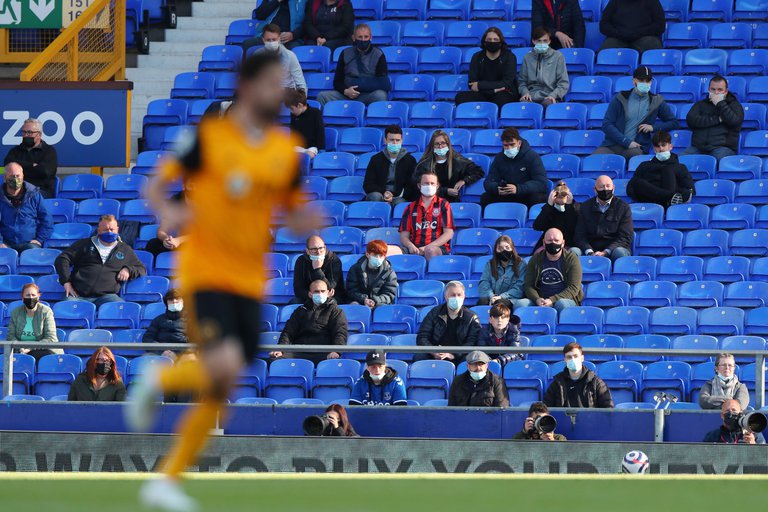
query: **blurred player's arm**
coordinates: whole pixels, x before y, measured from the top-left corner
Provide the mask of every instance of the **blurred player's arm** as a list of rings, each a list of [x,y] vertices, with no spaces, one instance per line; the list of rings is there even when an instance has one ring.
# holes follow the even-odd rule
[[[179,230],[188,221],[188,211],[185,201],[169,201],[169,186],[172,182],[187,178],[200,168],[202,159],[198,134],[189,139],[178,143],[176,149],[178,156],[164,161],[160,166],[160,170],[156,177],[150,181],[145,195],[161,222],[162,231],[166,233]]]

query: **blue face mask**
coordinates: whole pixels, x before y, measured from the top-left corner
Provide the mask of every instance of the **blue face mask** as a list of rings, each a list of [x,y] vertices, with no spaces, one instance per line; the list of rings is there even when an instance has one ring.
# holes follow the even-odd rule
[[[312,299],[315,305],[321,305],[323,304],[327,301],[328,297],[327,293],[315,293],[313,294],[312,295]]]
[[[719,373],[717,373],[717,377],[723,382],[726,383],[731,379],[724,376]]]
[[[539,53],[545,53],[550,47],[550,45],[546,43],[536,43],[534,46],[535,51]]]
[[[384,261],[383,257],[372,256],[368,258],[369,265],[371,268],[378,269],[382,265]]]
[[[450,148],[446,147],[442,147],[444,148],[435,148],[434,151],[435,155],[439,157],[443,157],[447,155]]]
[[[638,83],[636,87],[637,92],[642,95],[645,95],[649,93],[651,89],[651,83],[639,82]]]
[[[459,310],[463,305],[463,298],[455,297],[451,297],[447,299],[447,304],[449,309],[454,310]]]
[[[98,236],[101,242],[108,244],[115,243],[118,239],[118,235],[117,233],[109,232],[105,232],[98,235]]]
[[[577,359],[571,359],[566,362],[566,367],[572,372],[577,373],[581,371],[583,365],[581,360]]]
[[[402,147],[402,144],[389,144],[388,142],[387,147],[387,151],[392,154],[396,154],[399,153]]]
[[[662,151],[664,152],[660,152],[656,153],[656,158],[660,161],[664,161],[668,160],[671,156],[671,152],[669,151]]]
[[[313,261],[320,261],[324,260],[324,255],[309,255],[310,260]]]
[[[475,381],[479,381],[483,379],[487,375],[487,371],[477,372],[470,371],[470,377]]]
[[[504,155],[509,158],[515,158],[519,153],[519,148],[514,148],[508,149],[504,149]]]

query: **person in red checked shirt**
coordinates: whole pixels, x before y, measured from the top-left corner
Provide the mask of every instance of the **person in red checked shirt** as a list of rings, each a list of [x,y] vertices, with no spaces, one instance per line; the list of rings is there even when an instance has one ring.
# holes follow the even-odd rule
[[[450,203],[446,200],[437,196],[439,185],[438,177],[434,171],[428,170],[420,177],[419,186],[421,197],[409,205],[404,212],[399,228],[401,250],[406,254],[418,254],[423,256],[428,260],[435,256],[450,254],[450,243],[454,233],[454,226]]]

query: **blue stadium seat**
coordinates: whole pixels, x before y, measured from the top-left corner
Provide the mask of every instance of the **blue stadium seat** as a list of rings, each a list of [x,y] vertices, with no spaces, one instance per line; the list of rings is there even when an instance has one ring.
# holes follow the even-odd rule
[[[488,102],[467,102],[457,106],[454,114],[453,127],[458,128],[469,128],[473,129],[482,128],[488,128],[492,129],[496,127],[496,119],[499,117],[497,104]]]
[[[548,367],[546,363],[542,361],[532,360],[520,360],[510,362],[504,366],[503,376],[510,396],[510,406],[518,406],[524,402],[537,401],[542,399],[544,391],[544,387],[547,383]]]
[[[424,151],[427,141],[426,133],[423,129],[417,128],[409,128],[403,130],[403,148],[417,155]]]
[[[329,90],[333,90],[333,83],[334,73],[317,73],[305,72],[304,75],[309,89],[308,94],[308,99],[316,99],[319,92]]]
[[[229,45],[240,45],[246,40],[256,36],[256,28],[257,24],[256,20],[248,19],[241,20],[236,20],[230,23],[225,41]]]
[[[455,19],[464,20],[469,18],[470,0],[430,0],[428,6],[426,16],[427,19]]]
[[[294,298],[293,284],[292,280],[285,278],[275,278],[267,281],[265,289],[265,294],[269,303],[280,305],[288,304],[289,301]]]
[[[170,126],[183,125],[187,123],[188,111],[189,106],[186,100],[180,99],[158,99],[150,102],[147,107],[147,112],[142,121],[142,134],[146,149],[155,149],[159,148],[159,144],[162,139],[165,129]]]
[[[726,22],[731,21],[733,6],[732,0],[691,0],[691,4],[688,16],[689,21],[701,20],[710,22],[713,21],[719,21]]]
[[[546,129],[540,130],[526,130],[520,133],[521,137],[529,143],[532,149],[541,155],[560,152],[560,143],[561,137],[560,133],[554,130]]]
[[[135,199],[133,200],[129,200],[123,203],[122,212],[120,219],[122,221],[134,221],[143,224],[153,224],[157,222],[154,212],[148,200],[144,199]]]
[[[314,365],[312,361],[301,359],[280,359],[273,362],[269,368],[269,374],[265,388],[265,396],[276,400],[281,403],[290,398],[304,398],[308,397],[313,386]]]
[[[763,105],[755,103],[746,103],[742,105],[744,112],[744,119],[742,125],[742,130],[762,130],[766,128],[766,107]],[[740,97],[745,97],[745,94]]]
[[[726,288],[723,302],[723,306],[730,307],[748,308],[765,307],[768,303],[768,283],[757,281],[745,281],[741,282],[736,282],[729,284]]]
[[[658,49],[654,50],[647,50],[642,55],[641,64],[650,68],[655,76],[664,76],[677,75],[681,74],[683,53],[679,50],[671,49]]]
[[[348,203],[363,200],[365,196],[363,188],[363,183],[364,177],[358,176],[341,176],[330,181],[326,196],[328,200],[346,202]]]
[[[543,128],[564,129],[584,129],[586,124],[587,106],[579,103],[564,102],[551,105],[546,111],[545,117],[543,121]]]
[[[186,123],[192,125],[198,125],[207,110],[217,100],[211,99],[201,99],[199,100],[193,101],[189,109]],[[148,147],[145,139],[145,148]]]
[[[724,284],[713,281],[691,281],[683,283],[678,287],[677,304],[679,306],[695,308],[702,308],[718,306],[722,305],[724,290]]]
[[[660,361],[646,366],[643,377],[643,383],[642,400],[648,402],[654,402],[653,395],[661,391],[677,396],[680,401],[684,401],[688,395],[688,387],[690,382],[691,372],[691,368],[689,364],[681,361]]]
[[[551,154],[542,156],[542,162],[546,171],[548,178],[553,180],[568,179],[578,175],[581,162],[578,156],[571,154]],[[539,215],[532,210],[529,218],[529,222],[525,227],[532,227],[532,222]],[[573,132],[569,132],[563,140],[567,140],[568,135]]]
[[[457,75],[438,75],[433,98],[436,102],[450,102],[451,106],[458,92],[467,90],[467,76],[461,74]],[[432,126],[431,124],[427,124],[425,120],[421,120],[419,126]],[[446,127],[450,125],[452,117],[452,111],[451,116],[444,126]],[[445,113],[441,109],[441,113]]]
[[[116,217],[120,217],[120,202],[115,199],[86,199],[81,201],[78,206],[77,212],[75,215],[75,222],[93,224],[97,224],[102,215],[113,215]]]
[[[83,365],[82,361],[78,356],[70,354],[51,354],[42,357],[39,361],[37,371],[35,378],[35,392],[47,400],[57,395],[68,395],[71,384],[75,378],[82,370]]]
[[[324,403],[328,403],[333,400],[349,400],[354,384],[359,376],[361,370],[359,362],[351,359],[339,359],[322,361],[317,366],[312,395],[316,399],[320,399]]]
[[[701,180],[696,183],[696,195],[692,198],[692,202],[702,204],[713,205],[727,203],[733,203],[735,198],[736,186],[734,182],[727,180],[710,179],[712,180]]]
[[[543,109],[542,105],[535,103],[519,103],[515,102],[506,104],[502,107],[499,122],[499,126],[513,126],[519,129],[537,129],[541,127],[543,116]]]
[[[132,302],[114,302],[102,304],[98,309],[98,314],[94,324],[97,329],[135,329],[139,328],[141,307],[139,304]]]
[[[751,335],[756,335],[765,337],[768,336],[768,307],[762,307],[750,310],[747,315],[744,327],[744,334]]]
[[[720,49],[699,48],[690,50],[685,54],[683,60],[682,73],[685,75],[697,75],[706,74],[710,75],[717,74],[721,76],[725,74],[728,58],[727,51]]]
[[[382,240],[391,245],[399,245],[399,233],[397,230],[397,225],[393,228],[375,228],[367,230],[365,237],[365,242],[367,243],[373,240]]]
[[[424,257],[419,255],[394,255],[387,258],[400,281],[423,279],[426,271],[426,265]]]
[[[522,332],[525,334],[554,334],[557,323],[557,313],[554,308],[548,307],[529,306],[516,309],[515,314],[520,317],[522,326]]]
[[[501,135],[504,131],[500,129],[482,129],[474,132],[472,144],[472,151],[478,153],[489,155],[493,155],[497,154],[502,146]]]
[[[262,330],[267,332],[276,330],[278,324],[279,310],[277,306],[270,304],[262,304],[261,311],[260,326]]]
[[[365,128],[346,129],[341,135],[337,149],[339,152],[362,153],[380,150],[383,137],[383,133],[379,128],[365,127]]]
[[[710,228],[730,230],[754,228],[756,213],[756,209],[753,205],[736,203],[734,204],[724,204],[714,206],[711,211]]]
[[[733,49],[741,49],[748,48],[752,42],[752,27],[746,23],[719,23],[710,27],[709,44],[710,48]]]
[[[482,227],[497,229],[506,229],[511,228],[524,227],[527,214],[527,206],[515,203],[494,203],[486,206],[482,219],[480,223]]]
[[[198,71],[202,72],[205,71],[222,71],[237,72],[243,59],[243,47],[232,45],[215,45],[204,48],[202,53],[202,57],[198,65]]]
[[[685,239],[682,250],[682,254],[688,255],[705,256],[718,256],[726,254],[728,245],[728,232],[718,229],[702,229],[686,232]]]
[[[63,287],[58,280],[58,275],[53,274],[51,275],[37,277],[37,283],[40,289],[40,294],[45,294],[45,299],[51,302],[62,300],[64,300],[65,296]]]
[[[608,107],[608,103],[600,103],[596,104],[592,104],[590,107],[587,119],[587,128],[590,130],[594,130],[599,129],[601,130],[606,111]]]
[[[362,201],[350,204],[347,208],[346,225],[361,228],[385,227],[388,223],[391,213],[391,208],[387,202],[376,202]]]
[[[55,273],[54,262],[60,253],[60,251],[55,249],[29,249],[22,252],[19,258],[18,265],[14,272],[21,274],[37,275],[46,274],[51,274]]]
[[[708,28],[706,24],[702,23],[673,23],[668,25],[664,40],[665,48],[691,49],[697,48],[707,48]]]
[[[156,168],[163,158],[167,156],[169,152],[163,151],[143,151],[137,155],[136,164],[131,170],[131,174],[154,175],[156,171]],[[159,149],[162,142],[162,138],[158,142],[156,147]]]
[[[409,334],[416,332],[416,311],[414,307],[406,304],[385,304],[374,309],[371,326],[371,331],[391,334]]]
[[[328,182],[324,177],[318,176],[308,176],[301,179],[301,186],[304,197],[309,201],[316,200],[322,200],[326,199],[326,195]]]
[[[407,126],[408,110],[408,104],[403,102],[378,101],[372,103],[368,106],[365,118],[365,126],[375,126],[384,127],[388,125],[395,124],[399,126]]]
[[[137,376],[141,375],[147,372],[148,368],[156,365],[169,366],[173,365],[173,361],[167,357],[154,355],[144,355],[131,360],[128,365],[125,375],[127,376],[126,381],[129,385],[137,380]]]
[[[621,280],[632,283],[637,282],[653,280],[656,276],[656,259],[649,256],[630,256],[617,259],[614,263],[612,275],[612,279],[617,280]]]
[[[484,183],[484,179],[482,179],[470,185],[463,188],[461,196],[462,201],[469,202],[474,202],[479,203],[481,197],[484,192],[485,194]],[[479,155],[484,157],[488,158],[487,155]]]
[[[669,76],[661,78],[658,91],[667,101],[674,103],[693,103],[699,99],[701,83],[699,78],[682,76]]]
[[[672,335],[681,335],[692,334],[695,332],[697,315],[695,310],[691,308],[675,307],[662,307],[653,311],[649,326],[649,333]]]
[[[732,307],[713,307],[702,310],[699,314],[698,323],[698,334],[710,334],[716,336],[724,336],[744,334],[744,329],[745,313],[743,309]]]
[[[480,21],[455,21],[447,24],[444,37],[444,45],[458,47],[470,47],[477,49],[478,43],[489,26],[488,23]]]
[[[697,181],[707,179],[711,179],[715,177],[715,170],[717,166],[717,160],[713,157],[709,155],[682,155],[679,162],[687,166],[692,177]]]
[[[215,80],[215,74],[204,72],[186,72],[176,75],[171,93],[171,99],[209,99],[214,98]]]
[[[67,342],[94,343],[98,343],[103,345],[107,345],[113,341],[111,331],[102,329],[80,328],[71,331],[67,337]],[[65,353],[83,357],[89,356],[95,351],[90,348],[67,348]]]
[[[743,203],[748,203],[757,205],[768,204],[768,195],[765,194],[768,189],[768,179],[754,179],[752,180],[747,180],[739,184],[737,193],[736,194],[736,201]]]
[[[151,323],[153,319],[162,314],[166,312],[166,306],[161,302],[154,303],[150,303],[145,305],[141,312],[140,319],[139,328],[144,329],[148,328]]]
[[[764,256],[768,255],[768,230],[764,229],[746,229],[737,231],[732,234],[729,248],[730,254],[734,255],[749,256]]]
[[[749,267],[750,263],[748,258],[741,256],[718,256],[720,257],[709,258],[706,263],[703,273],[704,280],[718,281],[724,283],[728,283],[740,281],[745,281],[749,279]]]
[[[747,133],[742,139],[742,145],[741,154],[756,155],[762,157],[768,157],[768,130],[758,130]]]
[[[434,257],[429,261],[425,279],[432,279],[442,281],[458,280],[463,281],[470,279],[471,275],[471,259],[467,256],[442,255]]]
[[[61,181],[61,185],[57,195],[59,198],[63,198],[77,200],[81,200],[93,198],[100,198],[102,194],[103,184],[103,179],[101,176],[92,174],[74,174],[65,176]]]
[[[639,255],[654,256],[666,256],[679,255],[683,253],[683,249],[682,245],[683,239],[683,234],[679,231],[667,229],[650,229],[637,233],[635,240],[635,254]]]
[[[398,298],[398,304],[407,304],[416,307],[434,306],[440,304],[444,301],[444,283],[434,280],[414,280],[403,282],[400,287],[400,294]]]
[[[671,342],[667,336],[655,334],[649,334],[647,335],[637,335],[628,337],[624,339],[624,349],[658,350],[669,349]],[[623,360],[637,361],[641,363],[649,363],[662,360],[663,354],[625,354],[620,357]]]
[[[611,261],[608,257],[591,255],[593,256],[579,256],[582,268],[582,279],[583,283],[589,283],[597,281],[608,281],[611,276]]]
[[[410,113],[410,124],[412,127],[433,128],[446,128],[450,126],[452,122],[454,108],[452,104],[447,102],[419,102],[412,105]],[[439,77],[441,79],[446,77]]]
[[[742,49],[731,51],[728,60],[728,75],[751,75],[764,76],[768,71],[768,50],[762,49]]]
[[[667,281],[645,281],[634,284],[632,288],[632,295],[628,303],[634,306],[640,306],[648,308],[671,306],[675,305],[677,293],[677,284]]]
[[[455,368],[453,363],[449,361],[433,360],[416,361],[410,365],[407,386],[407,394],[410,399],[416,400],[420,403],[424,403],[430,400],[448,398],[448,392],[455,373]]]
[[[345,152],[321,152],[313,160],[311,173],[315,177],[332,178],[346,176],[351,176],[354,174],[355,162],[355,155]]]
[[[416,334],[403,334],[392,336],[390,340],[390,346],[396,346],[400,347],[405,346],[416,346]],[[408,361],[410,362],[413,358],[413,353],[393,352],[387,353],[388,363],[390,359],[395,360]],[[398,369],[398,372],[405,382],[407,379],[407,372],[401,373]]]
[[[368,23],[371,29],[373,39],[377,45],[386,46],[395,46],[401,44],[402,30],[400,23],[386,20],[382,21],[377,20]]]
[[[604,141],[605,135],[601,130],[571,130],[566,132],[563,136],[561,147],[561,151],[574,155],[585,156],[591,155]],[[551,180],[554,176],[548,176]]]
[[[357,254],[364,252],[363,245],[363,232],[357,228],[349,226],[333,226],[325,228],[320,231],[320,235],[329,249],[339,254]]]
[[[700,395],[700,391],[704,384],[712,381],[713,375],[715,372],[714,364],[710,361],[693,365],[692,369],[690,385],[690,396],[692,402],[697,402]]]
[[[89,329],[95,324],[95,319],[96,307],[91,303],[80,300],[78,301],[65,301],[59,302],[53,305],[53,311],[57,326],[63,328],[68,329],[72,328]]]
[[[144,176],[140,175],[124,174],[110,176],[106,181],[103,193],[104,198],[120,200],[127,200],[139,198],[147,184],[148,179]]]
[[[16,274],[17,265],[18,259],[18,254],[16,250],[7,247],[5,248],[0,248],[0,274]]]
[[[764,0],[736,0],[732,17],[732,21],[749,20],[765,20],[765,15],[764,14],[768,8],[768,3]]]
[[[331,51],[327,46],[307,45],[309,46],[299,46],[292,49],[301,64],[302,69],[305,73],[309,72],[328,73],[334,71],[330,69]]]
[[[472,133],[469,129],[456,128],[452,128],[446,131],[451,141],[454,150],[460,153],[465,153],[470,152],[470,140],[472,137]],[[483,130],[479,130],[476,134],[485,131]]]
[[[582,159],[582,169],[579,176],[583,178],[590,178],[595,179],[602,175],[606,175],[612,178],[621,178],[624,174],[626,160],[621,155],[607,154],[589,155]]]
[[[496,20],[503,19],[509,19],[509,14],[512,4],[506,0],[473,0],[471,6],[470,15],[469,19],[475,20],[480,19]]]
[[[401,44],[408,46],[441,46],[443,41],[445,26],[442,22],[432,21],[412,21],[405,24],[402,34],[401,40]]]
[[[426,19],[426,10],[427,0],[388,0],[385,2],[376,2],[379,4],[384,3],[383,12],[383,17],[380,15],[373,19],[399,19],[413,20],[411,19],[421,20]],[[359,8],[355,5],[355,12],[356,16]],[[381,9],[381,4],[378,8]]]
[[[557,333],[578,334],[596,334],[602,332],[603,310],[598,307],[592,306],[578,306],[565,309],[560,313],[557,328]]]
[[[662,0],[661,3],[664,10],[667,22],[682,22],[687,20],[690,4],[690,0]]]
[[[170,286],[170,282],[168,278],[157,276],[143,276],[132,280],[127,283],[123,297],[127,301],[143,303],[162,301]]]
[[[331,101],[325,104],[323,110],[323,119],[326,126],[346,126],[357,127],[362,126],[365,115],[365,104],[359,101],[347,100],[340,100],[336,101]]]
[[[587,287],[585,297],[582,303],[585,306],[608,307],[625,306],[629,305],[629,300],[630,286],[628,283],[619,281],[591,282]],[[560,320],[562,323],[562,314]]]
[[[267,380],[267,362],[261,359],[254,359],[246,368],[242,370],[235,383],[234,388],[230,396],[230,400],[235,403],[265,404],[274,405],[278,404],[275,400],[261,397]],[[259,401],[265,400],[269,402]]]
[[[452,203],[452,213],[455,227],[458,229],[467,228],[475,228],[480,225],[481,207],[475,203],[461,203]]]
[[[474,229],[467,229],[461,230],[456,233],[452,247],[452,253],[462,255],[477,255],[492,254],[495,242],[499,235],[497,230],[485,228],[476,228]]]
[[[594,72],[601,75],[631,75],[639,64],[639,55],[637,51],[630,49],[622,48],[601,50],[597,55]]]
[[[567,97],[568,101],[575,102],[605,103],[610,101],[612,86],[612,82],[610,78],[606,76],[577,76],[572,80],[570,89]],[[604,50],[602,53],[609,50]]]
[[[532,0],[514,0],[511,16],[513,20],[530,20],[532,16]]]
[[[598,374],[603,381],[609,386],[613,400],[617,404],[632,402],[637,400],[642,384],[643,364],[633,361],[608,361],[598,366]]]
[[[569,77],[577,77],[581,76],[592,75],[594,61],[595,59],[595,52],[588,48],[564,48],[560,50],[564,56]]]
[[[50,199],[44,199],[44,204],[47,210],[51,215],[55,224],[64,223],[69,223],[74,222],[74,217],[76,206],[76,202],[70,199],[52,198]]]
[[[766,343],[766,339],[756,336],[730,336],[722,339],[719,346],[720,352],[730,353],[743,350],[746,351],[761,351],[765,350]],[[749,363],[755,360],[753,356],[735,356],[736,363],[740,364]]]
[[[764,103],[768,101],[768,77],[764,76],[758,76],[750,80],[747,89],[746,101],[750,102]],[[768,47],[768,29],[766,29],[766,47]]]
[[[42,401],[46,400],[42,396],[26,394],[15,393],[2,398],[2,401],[8,402],[15,401]]]
[[[646,229],[654,229],[661,228],[663,223],[664,209],[662,206],[654,203],[632,203],[631,207],[633,222],[635,230]]]

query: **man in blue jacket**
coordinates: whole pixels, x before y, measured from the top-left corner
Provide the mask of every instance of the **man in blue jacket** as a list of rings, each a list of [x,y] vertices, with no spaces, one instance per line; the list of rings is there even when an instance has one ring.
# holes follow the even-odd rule
[[[484,183],[485,192],[481,197],[480,203],[483,208],[490,203],[508,202],[521,203],[529,207],[539,203],[546,203],[550,186],[541,157],[531,148],[527,141],[522,139],[517,129],[513,127],[507,127],[502,133],[502,138],[503,151],[496,155],[491,165]]]
[[[43,198],[38,188],[30,183],[24,181],[24,174],[22,166],[12,161],[5,166],[5,184],[0,202],[0,247],[9,247],[20,253],[28,249],[40,248],[50,236],[53,230],[53,219],[44,204]]]
[[[672,131],[679,127],[675,114],[661,95],[651,93],[652,71],[648,66],[639,66],[633,74],[634,89],[620,92],[611,101],[604,117],[602,128],[605,134],[605,139],[602,145],[595,150],[592,154],[615,154],[622,155],[628,160],[635,156],[649,153],[651,146],[651,138],[654,131]]]
[[[375,350],[368,353],[366,357],[366,369],[355,385],[350,400],[350,405],[372,405],[377,406],[400,405],[407,405],[405,385],[395,370],[386,366],[386,354],[382,351]]]

